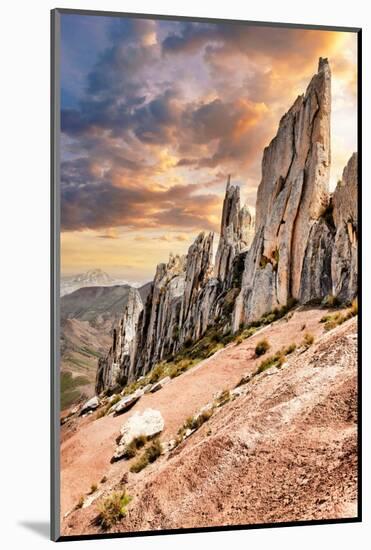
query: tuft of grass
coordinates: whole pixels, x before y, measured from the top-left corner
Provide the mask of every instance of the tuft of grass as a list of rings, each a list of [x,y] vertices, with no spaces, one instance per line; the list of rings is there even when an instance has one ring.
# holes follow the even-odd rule
[[[121,400],[122,396],[121,397],[118,393],[111,401],[110,403],[109,403],[97,413],[96,418],[97,419],[99,419],[107,415],[113,406],[119,402]]]
[[[284,363],[285,357],[285,356],[282,351],[280,351],[275,354],[268,357],[260,363],[257,369],[254,374],[256,375],[259,374],[272,367],[280,367]]]
[[[85,497],[82,495],[81,495],[76,505],[75,509],[81,509],[83,506],[85,501]]]
[[[142,435],[133,439],[129,445],[127,447],[125,453],[124,458],[129,459],[134,457],[137,453],[137,451],[144,447],[147,441],[147,437],[143,435]]]
[[[283,355],[289,355],[295,351],[297,347],[295,343],[290,344],[290,345],[283,349]]]
[[[219,395],[215,401],[217,407],[218,406],[222,406],[228,402],[228,400],[229,402],[231,397],[230,392],[230,390],[226,389],[224,389],[220,395]]]
[[[351,305],[350,312],[352,316],[356,316],[358,313],[358,301],[357,297],[355,298],[354,298]]]
[[[99,507],[99,514],[97,518],[98,524],[105,530],[110,529],[113,525],[117,524],[120,520],[124,518],[127,512],[127,506],[133,498],[124,491],[120,493],[118,492],[113,493],[102,501]]]
[[[214,407],[206,410],[194,416],[187,419],[178,431],[176,442],[177,445],[181,443],[183,439],[185,433],[188,429],[193,430],[197,430],[206,422],[210,419],[214,412]]]
[[[150,446],[145,450],[136,462],[131,465],[130,471],[134,473],[138,473],[143,469],[149,464],[155,462],[162,452],[162,446],[159,438],[155,438],[152,442]]]
[[[262,356],[263,355],[267,352],[270,347],[270,345],[267,339],[261,339],[257,344],[255,348],[255,356],[258,357]]]
[[[357,297],[352,302],[351,306],[343,312],[337,312],[331,315],[326,315],[321,318],[320,322],[325,323],[324,326],[325,331],[331,330],[358,314],[358,308]]]
[[[335,308],[339,306],[340,305],[340,301],[338,297],[334,295],[330,294],[326,296],[322,303],[324,305],[330,308]]]
[[[314,342],[314,338],[313,334],[309,333],[305,333],[302,344],[307,347],[310,347]]]

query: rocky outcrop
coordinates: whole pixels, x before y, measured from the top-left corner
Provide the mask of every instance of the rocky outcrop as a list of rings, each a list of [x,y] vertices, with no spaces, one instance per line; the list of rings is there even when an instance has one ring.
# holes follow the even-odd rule
[[[230,178],[229,176],[223,206],[220,236],[215,262],[215,277],[224,283],[227,283],[234,258],[242,251],[248,249],[254,236],[254,221],[246,205],[240,208],[240,187],[230,185]]]
[[[356,296],[357,292],[358,262],[358,215],[357,211],[358,179],[357,154],[354,152],[343,172],[342,179],[338,184],[333,196],[333,216],[336,232],[331,263],[331,268],[333,288],[333,294],[344,300],[350,300]]]
[[[164,428],[164,421],[160,411],[147,408],[141,414],[137,412],[129,418],[127,422],[122,427],[120,432],[121,434],[120,440],[113,456],[113,460],[118,460],[126,455],[129,446],[136,438],[141,437],[150,438],[160,433]]]
[[[303,266],[305,253],[313,225],[317,222],[327,207],[329,200],[328,186],[330,162],[330,122],[331,100],[331,76],[328,60],[320,58],[318,72],[312,79],[304,95],[298,97],[291,108],[281,119],[276,137],[271,142],[264,152],[262,164],[262,179],[258,189],[256,207],[256,235],[246,259],[241,292],[236,302],[233,327],[237,328],[241,322],[247,322],[260,316],[273,308],[287,303],[290,298],[300,299]]]
[[[128,301],[118,328],[113,330],[113,341],[112,346],[107,357],[99,360],[96,381],[96,392],[100,393],[104,388],[113,391],[118,387],[122,386],[128,379],[134,375],[135,360],[138,340],[138,325],[139,319],[143,310],[143,305],[141,297],[137,289],[131,288],[129,292]]]
[[[107,357],[99,360],[96,389],[97,393],[124,385],[144,375],[161,360],[172,358],[186,343],[198,340],[213,324],[223,333],[259,318],[276,307],[285,306],[293,300],[303,303],[321,300],[332,294],[345,301],[352,299],[357,291],[357,155],[352,156],[332,197],[329,192],[331,85],[331,74],[327,59],[320,58],[318,71],[309,84],[305,94],[299,96],[280,122],[277,134],[263,153],[262,177],[257,194],[255,223],[248,209],[240,206],[240,189],[228,180],[222,213],[220,238],[213,266],[213,233],[200,233],[184,257],[170,255],[169,262],[159,264],[144,306],[137,291],[133,290],[119,327],[114,334],[112,347]]]

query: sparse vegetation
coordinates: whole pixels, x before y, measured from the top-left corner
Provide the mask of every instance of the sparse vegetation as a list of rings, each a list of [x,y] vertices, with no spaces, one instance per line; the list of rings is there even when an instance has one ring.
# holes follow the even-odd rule
[[[176,439],[176,445],[179,445],[183,440],[185,434],[188,429],[193,431],[198,429],[206,422],[210,419],[214,412],[214,407],[210,407],[210,408],[203,411],[199,413],[194,416],[187,419],[178,431]]]
[[[322,317],[320,321],[322,323],[324,323],[324,327],[325,331],[331,330],[358,314],[358,303],[356,297],[352,302],[351,306],[348,309],[341,312],[339,311],[333,314],[328,314]]]
[[[91,486],[90,490],[90,494],[92,494],[97,491],[98,486],[96,485],[98,484],[94,483]]]
[[[322,303],[322,305],[323,305],[329,308],[335,308],[339,306],[340,304],[339,298],[331,294],[330,294],[326,296]]]
[[[230,399],[231,397],[230,392],[228,389],[224,389],[221,393],[216,399],[215,402],[216,406],[222,406],[227,403]]]
[[[258,357],[262,356],[263,355],[267,352],[270,347],[270,345],[267,339],[261,339],[257,344],[255,348],[255,356]]]
[[[113,397],[113,398],[107,405],[98,411],[96,418],[98,419],[103,417],[107,415],[113,406],[119,402],[122,398],[123,397],[119,394],[118,394]]]
[[[174,378],[185,372],[203,360],[211,356],[234,340],[236,346],[253,335],[257,330],[274,322],[285,316],[298,302],[293,299],[289,299],[287,304],[270,312],[263,315],[260,319],[251,322],[246,325],[241,324],[238,332],[233,334],[231,330],[224,332],[224,325],[219,323],[215,326],[209,328],[201,339],[194,343],[188,338],[185,342],[182,349],[174,355],[169,355],[167,359],[157,364],[149,373],[138,380],[128,385],[124,389],[124,395],[128,395],[148,384],[152,384],[167,376]]]
[[[297,347],[295,343],[293,343],[283,349],[283,355],[288,355],[292,353],[296,350]]]
[[[81,509],[83,507],[85,499],[83,495],[81,495],[75,508],[77,509]]]
[[[107,476],[103,476],[101,480],[100,481],[101,485],[102,484],[106,483],[107,479]]]
[[[124,491],[120,493],[117,492],[112,494],[106,498],[102,501],[99,507],[99,514],[97,519],[97,523],[104,529],[110,529],[113,525],[117,524],[120,520],[124,518],[127,512],[127,506],[133,498]]]
[[[135,463],[133,463],[130,469],[131,472],[136,473],[140,472],[143,469],[149,464],[155,462],[162,452],[162,446],[160,441],[158,437],[151,442],[150,446],[146,448],[142,454]]]
[[[268,357],[260,363],[257,369],[254,374],[256,375],[259,374],[272,367],[279,367],[284,363],[285,357],[285,356],[282,351],[280,351],[275,354]]]
[[[314,337],[312,333],[307,333],[309,332],[305,333],[303,340],[302,345],[306,347],[310,347],[314,342]]]
[[[129,445],[127,447],[124,456],[124,458],[129,459],[134,457],[140,449],[144,447],[147,441],[147,439],[145,436],[141,435],[133,439]]]

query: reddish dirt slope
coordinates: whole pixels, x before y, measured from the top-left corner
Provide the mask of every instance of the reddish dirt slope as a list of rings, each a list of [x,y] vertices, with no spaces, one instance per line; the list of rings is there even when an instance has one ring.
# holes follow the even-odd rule
[[[117,418],[83,419],[73,432],[66,432],[61,451],[62,473],[62,515],[73,507],[81,494],[88,493],[90,485],[106,475],[109,481],[99,488],[98,495],[116,489],[123,474],[129,470],[130,462],[109,463],[121,425],[134,411],[152,407],[160,410],[165,420],[165,429],[161,437],[165,442],[174,435],[185,419],[211,400],[217,390],[234,387],[244,372],[255,371],[257,362],[253,356],[256,343],[264,334],[272,346],[270,353],[293,342],[300,343],[306,330],[316,336],[316,343],[306,352],[292,356],[286,367],[272,375],[268,371],[256,377],[249,384],[249,393],[236,399],[217,411],[209,421],[175,450],[138,474],[128,474],[127,490],[133,497],[127,516],[114,530],[126,531],[285,521],[355,516],[356,512],[356,320],[352,320],[323,336],[323,325],[318,322],[325,310],[300,309],[288,320],[281,320],[238,346],[232,345],[171,382],[156,394],[144,396],[131,411]],[[97,514],[97,502],[90,506],[67,515],[63,523],[62,534],[90,533],[99,531],[92,523]]]

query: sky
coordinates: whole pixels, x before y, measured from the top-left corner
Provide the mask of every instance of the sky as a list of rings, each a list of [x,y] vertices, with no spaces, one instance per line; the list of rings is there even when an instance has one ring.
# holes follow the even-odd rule
[[[61,254],[62,277],[100,267],[112,276],[138,283],[152,279],[157,263],[166,261],[170,252],[184,254],[200,231],[218,231],[227,176],[231,175],[232,183],[240,185],[242,201],[254,211],[257,187],[260,181],[262,152],[276,133],[280,119],[306,87],[317,70],[319,56],[328,57],[332,73],[332,161],[330,187],[334,188],[352,152],[356,150],[357,123],[356,70],[357,49],[356,34],[350,33],[213,23],[199,23],[63,14],[61,18]]]

